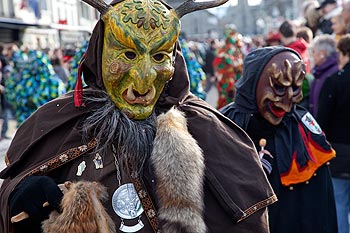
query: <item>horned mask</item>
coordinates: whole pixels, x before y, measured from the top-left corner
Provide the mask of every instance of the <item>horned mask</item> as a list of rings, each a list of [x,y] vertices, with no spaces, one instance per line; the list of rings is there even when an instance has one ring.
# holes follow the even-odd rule
[[[82,0],[97,9],[101,14],[101,18],[104,23],[104,38],[102,56],[102,75],[103,83],[107,93],[116,106],[131,119],[141,120],[147,118],[151,115],[158,100],[166,84],[172,77],[174,73],[174,52],[177,40],[180,33],[180,18],[186,14],[198,10],[214,7],[224,3],[228,0],[224,0],[201,2],[187,1],[174,10],[171,9],[160,0],[125,0],[118,3],[113,6],[107,4],[101,0]]]

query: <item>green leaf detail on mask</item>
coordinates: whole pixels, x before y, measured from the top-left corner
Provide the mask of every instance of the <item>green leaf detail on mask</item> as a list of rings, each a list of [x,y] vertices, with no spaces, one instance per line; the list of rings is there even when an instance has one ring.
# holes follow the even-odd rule
[[[156,0],[134,0],[131,2],[126,2],[121,13],[124,15],[123,20],[126,24],[129,20],[134,24],[138,24],[138,27],[142,27],[147,31],[150,27],[153,28],[157,27],[158,28],[162,26],[163,29],[167,29],[169,26],[171,21],[169,15],[166,13],[169,12],[162,3]]]

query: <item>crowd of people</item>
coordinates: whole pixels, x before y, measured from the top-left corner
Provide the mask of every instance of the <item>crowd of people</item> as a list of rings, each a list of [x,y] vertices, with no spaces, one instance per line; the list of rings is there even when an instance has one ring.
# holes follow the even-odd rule
[[[88,43],[72,52],[61,49],[46,52],[11,46],[0,46],[0,90],[2,127],[0,140],[6,138],[8,117],[14,116],[19,127],[6,155],[7,168],[0,173],[0,178],[5,180],[0,190],[1,209],[0,228],[5,232],[54,232],[63,228],[70,232],[83,232],[89,218],[97,219],[96,232],[115,232],[118,228],[124,232],[198,232],[349,233],[350,195],[350,140],[346,133],[350,131],[350,94],[350,0],[339,4],[334,0],[306,1],[303,5],[304,21],[283,20],[278,27],[267,34],[249,38],[242,35],[234,24],[226,24],[223,39],[213,38],[200,42],[187,39],[180,31],[180,18],[187,13],[201,9],[195,4],[189,8],[182,5],[174,9],[160,1],[144,3],[149,7],[157,9],[154,13],[138,18],[141,13],[136,2],[129,0],[124,5],[115,0],[109,5],[98,1],[85,0],[102,14]],[[205,101],[213,88],[218,92],[217,102],[213,107]],[[72,207],[79,209],[92,207],[93,211],[74,212]],[[132,20],[125,20],[125,12],[129,12]],[[73,212],[80,218],[68,216]],[[215,6],[208,2],[207,8]]]
[[[13,117],[19,127],[38,107],[49,101],[65,93],[74,89],[76,80],[77,68],[82,55],[86,51],[87,43],[82,46],[75,49],[62,49],[58,48],[51,50],[30,49],[24,45],[20,48],[15,44],[0,44],[0,53],[2,66],[1,79],[1,106],[2,132],[0,140],[10,138],[7,134],[8,126],[8,119]]]

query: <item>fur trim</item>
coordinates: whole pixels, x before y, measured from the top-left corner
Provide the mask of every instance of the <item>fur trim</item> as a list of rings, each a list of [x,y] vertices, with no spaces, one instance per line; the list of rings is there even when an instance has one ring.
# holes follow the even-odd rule
[[[65,183],[66,190],[61,202],[62,214],[55,211],[51,212],[49,219],[42,222],[42,228],[44,233],[69,233],[73,232],[78,233],[115,233],[115,226],[112,220],[105,210],[101,202],[107,198],[107,192],[105,187],[96,182],[79,181],[75,183],[69,182]]]
[[[157,183],[156,192],[159,202],[159,220],[162,233],[177,233],[179,232],[202,233],[206,232],[206,226],[202,216],[204,207],[203,199],[204,160],[202,151],[197,142],[188,131],[186,118],[182,112],[172,107],[167,113],[159,115],[157,119],[157,132],[152,153],[151,160],[155,170]]]

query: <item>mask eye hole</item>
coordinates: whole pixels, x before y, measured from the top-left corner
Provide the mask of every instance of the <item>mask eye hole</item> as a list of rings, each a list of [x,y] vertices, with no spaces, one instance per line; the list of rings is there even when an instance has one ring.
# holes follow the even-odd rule
[[[125,55],[128,59],[133,60],[136,58],[136,53],[130,51],[126,51],[128,52],[125,52]]]
[[[285,93],[286,89],[287,88],[281,85],[275,84],[274,85],[274,89],[277,95],[283,95]]]
[[[155,61],[160,62],[163,60],[164,60],[165,55],[160,53],[156,54],[153,56],[153,57]]]
[[[293,86],[292,88],[293,90],[293,94],[295,95],[300,93],[298,92],[302,89],[301,88],[297,86]]]

